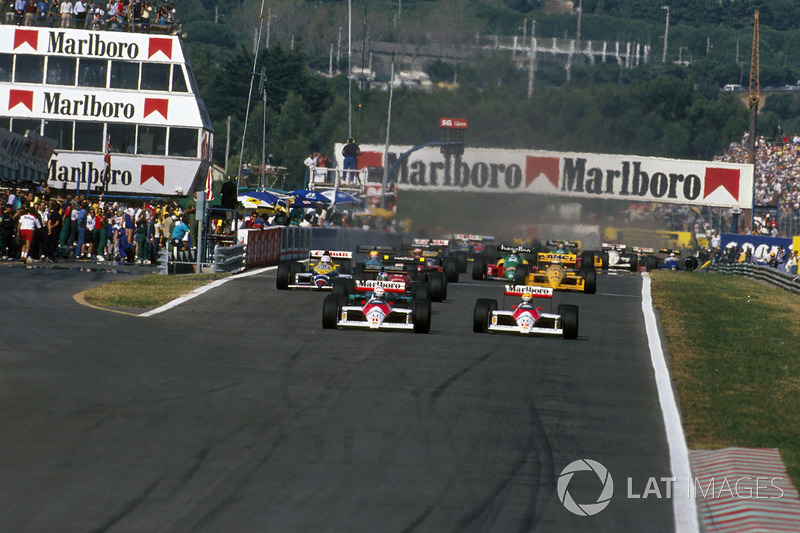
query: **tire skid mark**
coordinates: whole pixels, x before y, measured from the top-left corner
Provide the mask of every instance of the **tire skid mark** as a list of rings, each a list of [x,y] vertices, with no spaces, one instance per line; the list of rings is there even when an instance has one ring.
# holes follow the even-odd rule
[[[429,408],[434,408],[436,403],[443,393],[448,388],[466,374],[473,369],[490,358],[494,351],[492,350],[479,357],[471,364],[452,375],[439,385],[429,396]]]
[[[131,513],[143,502],[147,499],[148,495],[152,493],[161,482],[161,478],[151,483],[148,487],[146,487],[139,496],[129,502],[126,506],[113,516],[104,524],[98,528],[90,531],[93,533],[101,533],[107,531],[116,525],[127,516]]]

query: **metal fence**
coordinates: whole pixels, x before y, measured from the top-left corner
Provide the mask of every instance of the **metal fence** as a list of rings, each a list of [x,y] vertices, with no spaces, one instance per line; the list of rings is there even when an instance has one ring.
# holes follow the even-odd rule
[[[782,288],[794,294],[800,294],[800,275],[788,273],[771,267],[746,263],[724,263],[713,266],[708,270],[734,275],[740,276],[764,282],[774,286]]]

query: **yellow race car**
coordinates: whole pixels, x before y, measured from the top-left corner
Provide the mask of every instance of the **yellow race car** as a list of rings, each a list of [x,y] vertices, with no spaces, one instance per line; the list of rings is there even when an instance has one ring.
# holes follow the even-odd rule
[[[526,277],[524,284],[528,285],[550,287],[556,290],[582,292],[593,295],[596,291],[596,272],[593,264],[594,258],[584,258],[580,263],[586,262],[589,266],[579,266],[579,256],[567,248],[559,248],[552,252],[541,252],[537,254],[537,265]]]

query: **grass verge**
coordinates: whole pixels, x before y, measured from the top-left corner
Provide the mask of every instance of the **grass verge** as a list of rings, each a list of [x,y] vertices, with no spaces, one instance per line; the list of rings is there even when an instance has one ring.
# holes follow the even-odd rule
[[[658,271],[652,273],[652,295],[667,339],[672,376],[675,380],[688,444],[691,449],[714,449],[732,446],[778,448],[795,486],[800,486],[800,318],[800,297],[752,280],[719,274]]]
[[[210,274],[165,275],[157,274],[150,274],[136,279],[115,282],[87,290],[84,296],[86,301],[96,306],[110,308],[155,308],[190,292],[215,280],[230,276],[228,273]]]

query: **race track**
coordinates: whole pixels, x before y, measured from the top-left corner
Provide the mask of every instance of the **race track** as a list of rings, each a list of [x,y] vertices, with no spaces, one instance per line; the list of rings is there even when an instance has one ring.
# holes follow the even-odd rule
[[[433,304],[432,332],[428,335],[321,329],[322,293],[275,290],[274,270],[233,280],[168,311],[145,319],[82,307],[71,296],[89,286],[120,279],[109,273],[5,268],[0,274],[4,337],[0,349],[0,491],[2,531],[251,532],[674,531],[672,504],[665,498],[627,498],[626,478],[634,479],[634,491],[641,493],[648,478],[670,477],[669,457],[641,310],[641,277],[600,275],[597,295],[556,295],[556,302],[580,305],[580,335],[577,341],[473,334],[472,311],[476,298],[501,296],[500,284],[468,281],[448,286],[448,302]],[[606,467],[614,480],[613,499],[595,516],[577,516],[566,509],[557,496],[557,480],[565,466],[579,459],[593,459]],[[569,483],[569,495],[578,503],[595,503],[603,485],[593,472],[577,472]]]

